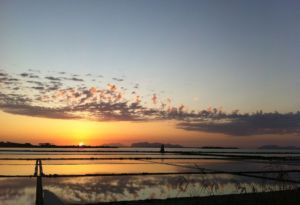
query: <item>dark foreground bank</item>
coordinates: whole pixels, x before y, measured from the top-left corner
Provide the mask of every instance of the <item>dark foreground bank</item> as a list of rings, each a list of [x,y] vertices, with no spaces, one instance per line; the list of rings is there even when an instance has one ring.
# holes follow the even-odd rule
[[[105,203],[100,203],[96,205],[188,205],[186,204],[193,205],[230,205],[273,205],[287,205],[298,204],[300,201],[300,190],[294,190],[292,191],[280,191],[276,192],[256,193],[245,194],[225,195],[217,196],[199,197],[181,198],[177,198],[161,200],[152,200],[130,201],[115,202]]]

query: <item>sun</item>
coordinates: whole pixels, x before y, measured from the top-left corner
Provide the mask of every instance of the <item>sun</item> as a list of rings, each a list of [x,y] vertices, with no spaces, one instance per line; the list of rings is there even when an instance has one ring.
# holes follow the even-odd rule
[[[80,147],[84,146],[84,143],[83,142],[79,142],[78,146]]]

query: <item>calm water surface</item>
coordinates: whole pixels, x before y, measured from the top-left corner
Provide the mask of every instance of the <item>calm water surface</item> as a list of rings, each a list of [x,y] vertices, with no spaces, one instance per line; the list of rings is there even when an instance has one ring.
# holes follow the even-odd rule
[[[45,174],[67,175],[104,174],[154,173],[158,175],[139,175],[66,177],[68,176],[55,178],[43,177],[44,188],[54,193],[67,203],[91,203],[111,201],[134,200],[177,197],[198,196],[263,191],[295,188],[299,184],[284,182],[275,182],[271,180],[227,174],[199,174],[202,168],[215,171],[258,171],[281,170],[300,170],[300,164],[298,160],[286,161],[276,161],[254,160],[235,160],[220,156],[212,156],[187,155],[177,152],[202,152],[222,154],[272,156],[287,156],[296,157],[300,154],[294,150],[266,150],[232,150],[192,149],[188,148],[180,149],[169,149],[165,150],[172,153],[159,154],[158,149],[136,148],[130,148],[80,149],[76,148],[68,149],[34,149],[16,148],[12,149],[2,148],[0,152],[0,196],[1,204],[7,205],[18,204],[34,204],[35,194],[36,178],[28,176],[33,175],[36,158],[46,158],[52,160],[43,160],[43,170]],[[300,173],[294,172],[282,176],[277,173],[269,174],[255,174],[256,176],[283,177],[287,179],[300,180]],[[20,175],[29,175],[26,177],[16,177]],[[160,172],[168,175],[159,175]],[[184,174],[187,172],[196,174]]]

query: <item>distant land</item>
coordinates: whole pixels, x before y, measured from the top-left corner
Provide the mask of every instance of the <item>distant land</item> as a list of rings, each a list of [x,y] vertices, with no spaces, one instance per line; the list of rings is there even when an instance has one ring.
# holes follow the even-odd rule
[[[292,146],[285,146],[271,145],[264,145],[258,148],[261,149],[300,149],[300,147]]]
[[[126,146],[120,143],[109,143],[107,144],[103,144],[99,146],[110,147],[126,147]]]
[[[168,144],[162,143],[156,142],[152,143],[146,142],[136,142],[138,143],[133,143],[132,142],[131,147],[135,147],[148,148],[146,147],[153,148],[157,148],[161,147],[162,144],[167,148],[183,148],[183,146],[176,144]]]
[[[8,142],[10,141],[5,142],[1,141],[0,143],[0,147],[14,147],[33,148],[79,148],[77,147],[84,148],[111,148],[126,147],[126,146],[119,143],[113,143],[105,144],[97,146],[83,145],[82,146],[76,145],[57,145],[49,143],[40,143],[37,145],[36,145],[29,143],[24,143]],[[162,144],[167,148],[182,148],[183,146],[176,144],[167,144],[156,142],[155,143],[143,142],[139,142],[131,144],[131,147],[141,147],[145,148],[147,147],[152,148],[156,148],[161,147]]]
[[[205,146],[200,148],[205,149],[240,149],[237,147],[227,147],[213,146]]]
[[[109,146],[103,145],[97,146],[81,145],[83,146],[75,145],[57,145],[49,143],[39,143],[38,145],[34,145],[30,143],[25,143],[7,142],[0,142],[0,147],[15,147],[32,148],[79,148],[77,147],[84,148],[116,148],[119,146]]]

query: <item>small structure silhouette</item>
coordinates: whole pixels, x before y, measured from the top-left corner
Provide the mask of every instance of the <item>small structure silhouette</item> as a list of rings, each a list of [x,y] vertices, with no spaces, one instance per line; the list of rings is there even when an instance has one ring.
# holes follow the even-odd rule
[[[63,201],[58,198],[55,194],[48,190],[43,190],[42,179],[42,178],[44,175],[42,167],[42,160],[38,159],[36,160],[34,176],[37,178],[36,191],[36,201],[35,205],[64,205]]]
[[[36,160],[36,162],[34,176],[37,177],[36,192],[36,205],[44,205],[43,194],[42,178],[43,174],[42,165],[42,161],[40,160]]]
[[[160,149],[160,153],[165,153],[165,149],[164,144],[162,144]]]

